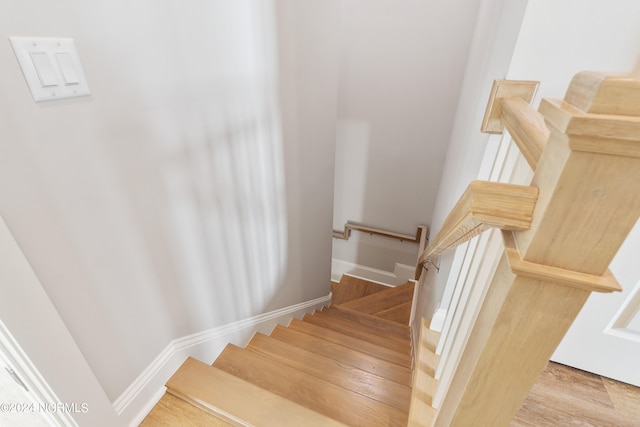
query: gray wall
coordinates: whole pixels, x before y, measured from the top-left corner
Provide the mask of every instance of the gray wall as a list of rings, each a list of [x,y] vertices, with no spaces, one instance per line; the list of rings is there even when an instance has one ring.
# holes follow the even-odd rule
[[[337,146],[336,161],[334,228],[340,229],[350,220],[406,234],[415,234],[418,224],[430,225],[446,152],[452,129],[480,0],[431,1],[343,0],[342,5]],[[418,246],[355,233],[349,242],[334,240],[334,258],[391,271],[396,261],[414,265]]]
[[[121,0],[86,2],[74,0],[53,3],[39,0],[30,3],[4,2],[0,8],[1,67],[4,77],[0,83],[0,212],[110,399],[114,401],[171,340],[264,312],[326,295],[329,290],[337,81],[338,2],[222,0],[183,2],[172,0],[132,2]],[[74,37],[92,93],[92,97],[45,104],[34,104],[7,39],[9,35]]]

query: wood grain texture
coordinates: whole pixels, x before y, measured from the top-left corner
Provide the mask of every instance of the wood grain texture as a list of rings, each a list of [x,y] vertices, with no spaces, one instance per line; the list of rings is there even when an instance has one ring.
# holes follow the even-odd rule
[[[440,427],[478,425],[505,426],[515,414],[550,357],[589,295],[589,291],[516,276],[511,272],[504,254],[491,283],[483,304],[445,398],[440,408],[434,425]]]
[[[307,322],[301,321],[297,319],[293,319],[289,326],[290,329],[295,330],[347,347],[351,348],[360,352],[368,354],[379,359],[405,367],[410,368],[412,363],[411,356],[407,354],[400,353],[371,343],[366,341],[351,337]]]
[[[412,243],[420,243],[422,233],[426,231],[426,226],[420,224],[417,228],[416,235],[408,235],[382,229],[351,221],[348,221],[345,225],[343,231],[333,230],[333,237],[344,240],[348,240],[351,234],[351,231],[357,231],[369,234],[376,235]]]
[[[617,413],[629,420],[640,421],[640,387],[637,387],[610,379],[609,378],[601,377],[603,383]]]
[[[635,427],[639,425],[640,417],[640,388],[634,387],[573,368],[550,362],[543,371],[516,415],[509,424],[510,427],[549,427],[578,425],[588,427],[616,426],[621,427]],[[626,399],[628,403],[619,404],[621,398]],[[607,386],[612,386],[611,392]]]
[[[550,133],[544,121],[544,117],[531,106],[528,102],[521,98],[508,98],[503,101],[502,110],[502,121],[514,141],[527,162],[533,170],[535,170]]]
[[[217,427],[225,427],[234,425],[223,420],[171,394],[166,393],[142,422],[138,427],[200,427],[204,426]]]
[[[331,282],[332,301],[332,305],[338,305],[369,295],[388,289],[390,287],[384,285],[344,274],[339,283]]]
[[[330,312],[336,316],[338,316],[374,327],[381,331],[404,338],[411,339],[409,325],[401,324],[397,322],[384,319],[371,315],[353,310],[343,306],[337,305],[332,307],[325,307],[322,311]]]
[[[609,269],[601,276],[596,276],[549,266],[537,264],[521,260],[513,232],[504,230],[502,232],[506,255],[513,273],[519,276],[528,277],[534,279],[557,283],[565,286],[569,286],[590,291],[603,292],[607,293],[621,291],[622,288]]]
[[[341,305],[343,307],[369,314],[374,314],[396,306],[403,303],[412,301],[414,288],[415,286],[413,282],[408,282],[408,283],[394,287],[389,288],[381,292],[357,299]]]
[[[302,425],[333,426],[344,425],[339,422],[293,402],[230,374],[189,357],[167,383],[167,391],[199,408],[213,413],[234,425],[274,426],[272,425],[297,427]]]
[[[539,82],[534,81],[498,80],[494,80],[487,106],[481,127],[481,132],[485,133],[500,134],[504,133],[504,126],[502,119],[503,101],[507,98],[521,98],[527,103],[531,102],[538,88]]]
[[[490,228],[497,228],[509,230],[525,230],[529,228],[533,219],[533,214],[538,196],[538,189],[534,186],[524,186],[483,181],[473,181],[461,197],[445,220],[441,229],[425,250],[419,257],[416,278],[420,277],[422,270],[422,265],[430,258],[438,256],[443,252],[460,244],[474,237],[480,233]]]
[[[612,115],[640,116],[640,80],[637,75],[619,75],[613,76],[595,72],[582,72],[574,75],[564,99],[568,103],[586,113]]]
[[[408,426],[429,427],[433,425],[437,415],[437,410],[431,406],[438,383],[434,378],[434,374],[435,366],[431,367],[432,361],[437,357],[430,348],[429,338],[426,338],[429,334],[428,320],[423,318],[421,322],[415,369],[411,397]],[[428,365],[429,369],[425,369]]]
[[[410,355],[411,353],[411,347],[410,340],[386,333],[382,331],[377,331],[372,327],[336,316],[331,313],[322,311],[318,311],[311,315],[307,314],[303,316],[302,320],[342,334],[375,344],[400,353]]]
[[[585,113],[582,109],[592,109],[591,104],[578,98],[586,92],[605,111],[618,101],[603,99],[612,96],[624,96],[625,91],[599,85],[593,90],[588,90],[584,79],[578,78],[565,101],[544,101],[539,108],[551,132],[538,163],[531,185],[539,188],[539,195],[530,229],[515,232],[517,246],[521,253],[518,257],[527,268],[510,268],[508,264],[509,247],[501,259],[435,421],[435,426],[507,425],[583,305],[598,280],[606,273],[609,264],[640,215],[640,117],[623,115]],[[640,83],[640,75],[627,82],[630,90],[626,93],[635,99],[622,102],[622,110],[637,114],[637,87]],[[610,279],[604,290],[614,290]],[[567,100],[579,103],[580,107],[569,104]],[[579,145],[590,139],[589,146]]]
[[[543,112],[552,131],[531,184],[540,188],[540,196],[537,202],[531,229],[517,234],[517,242],[524,261],[599,276],[603,275],[624,239],[636,222],[640,211],[640,193],[635,186],[640,180],[640,118],[625,116],[604,116],[607,123],[592,123],[602,121],[601,116],[597,119],[585,118],[585,114],[576,109],[546,102],[541,105],[541,110],[547,105],[555,106],[552,110]],[[581,142],[586,135],[599,140],[597,152],[577,151],[573,145],[574,136],[563,132],[577,132]],[[638,153],[606,153],[614,134],[626,140]],[[568,122],[560,127],[556,115],[566,116]],[[624,125],[633,119],[638,123],[633,131]],[[578,125],[571,125],[578,118],[582,119]]]
[[[412,301],[409,301],[372,314],[383,319],[390,320],[401,324],[408,325],[410,318],[412,305]]]
[[[371,426],[405,426],[407,421],[407,413],[356,393],[350,391],[326,381],[277,362],[258,353],[229,344],[214,363],[213,366],[289,400],[326,416],[352,426],[366,425]]]
[[[274,338],[295,346],[335,360],[339,362],[374,374],[406,386],[411,386],[411,369],[408,367],[385,361],[366,353],[361,352],[352,348],[331,342],[318,337],[277,325],[269,337]]]
[[[296,369],[327,381],[346,389],[360,394],[408,413],[409,406],[410,388],[350,365],[341,363],[333,359],[322,356],[308,350],[304,350],[273,338],[257,333],[246,347],[250,350],[259,352],[279,362]]]

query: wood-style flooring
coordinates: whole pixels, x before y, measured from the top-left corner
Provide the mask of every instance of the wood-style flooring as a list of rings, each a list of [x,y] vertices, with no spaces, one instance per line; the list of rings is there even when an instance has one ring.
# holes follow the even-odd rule
[[[550,362],[533,388],[514,419],[510,422],[510,427],[567,427],[571,426],[592,427],[640,427],[640,388],[632,386],[562,365]],[[231,425],[206,413],[167,393],[141,425],[143,427],[167,427],[226,426]]]
[[[640,388],[626,384],[559,364],[550,362],[539,378],[518,412],[509,425],[511,427],[563,427],[568,426],[595,427],[640,427]]]

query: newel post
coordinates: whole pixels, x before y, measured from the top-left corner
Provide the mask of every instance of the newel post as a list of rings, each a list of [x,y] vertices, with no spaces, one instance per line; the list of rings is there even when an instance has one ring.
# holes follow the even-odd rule
[[[542,154],[532,156],[535,173],[531,184],[540,190],[530,230],[521,231],[503,231],[505,250],[491,283],[459,365],[436,417],[434,426],[507,426],[592,291],[609,292],[620,289],[607,267],[640,215],[640,77],[610,77],[594,73],[581,73],[575,76],[563,100],[542,100],[539,110],[549,131],[547,142],[541,144]]]

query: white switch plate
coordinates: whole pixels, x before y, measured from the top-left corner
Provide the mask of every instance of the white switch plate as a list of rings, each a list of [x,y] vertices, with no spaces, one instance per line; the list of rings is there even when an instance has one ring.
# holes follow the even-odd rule
[[[88,86],[73,39],[69,38],[9,37],[11,43],[33,97],[36,102],[56,100],[91,95]]]

